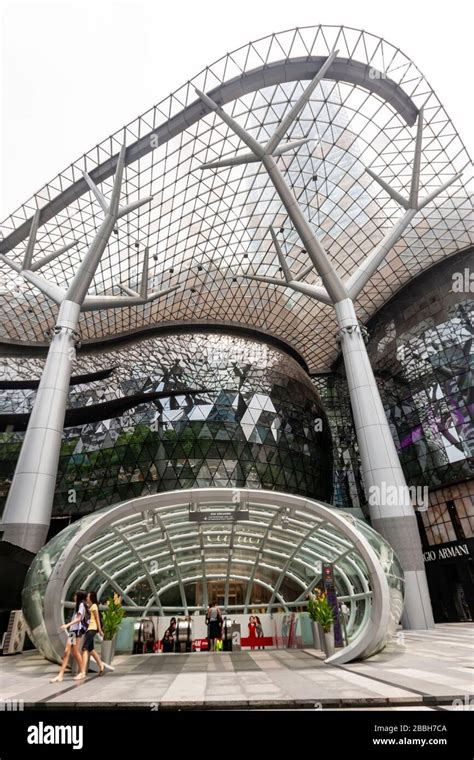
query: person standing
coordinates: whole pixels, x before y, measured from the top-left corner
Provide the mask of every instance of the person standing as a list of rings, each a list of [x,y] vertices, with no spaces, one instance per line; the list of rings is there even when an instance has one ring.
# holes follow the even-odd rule
[[[350,611],[348,607],[345,603],[344,601],[340,603],[340,613],[346,617],[348,617],[350,613]]]
[[[261,621],[259,617],[260,616],[255,616],[256,626],[256,633],[257,639],[262,639],[264,635],[263,628]],[[259,651],[260,650],[265,648],[262,646],[258,646]]]
[[[68,637],[59,674],[55,677],[51,679],[49,683],[62,682],[69,659],[71,651],[79,667],[80,672],[82,668],[82,660],[78,646],[79,640],[84,631],[84,622],[86,619],[86,604],[85,606],[86,594],[84,591],[79,590],[74,594],[75,609],[70,622],[66,624],[61,625],[61,630],[68,631]]]
[[[255,645],[257,637],[257,632],[256,634],[257,626],[256,618],[250,615],[248,627],[249,633],[249,640],[251,651],[255,650]]]
[[[169,653],[173,651],[175,641],[176,625],[176,618],[172,617],[170,621],[170,625],[166,630],[163,636],[162,641],[162,648],[163,653]]]
[[[340,617],[342,624],[344,637],[347,645],[348,643],[348,635],[347,626],[350,613],[349,607],[342,601],[339,606]]]
[[[81,671],[75,676],[74,680],[82,680],[87,676],[89,660],[91,655],[99,666],[99,674],[103,675],[105,671],[105,667],[98,654],[95,649],[94,640],[97,633],[101,636],[103,635],[97,600],[97,593],[92,591],[87,594],[87,603],[90,614],[89,623],[85,635],[82,653],[82,664]]]
[[[210,607],[209,607],[206,613],[205,619],[205,623],[207,631],[207,651],[211,651],[211,647],[210,626],[210,622],[209,613]]]
[[[209,635],[211,646],[211,651],[217,651],[217,642],[221,637],[221,620],[222,618],[221,613],[215,602],[212,602],[209,606],[207,614],[209,622]]]

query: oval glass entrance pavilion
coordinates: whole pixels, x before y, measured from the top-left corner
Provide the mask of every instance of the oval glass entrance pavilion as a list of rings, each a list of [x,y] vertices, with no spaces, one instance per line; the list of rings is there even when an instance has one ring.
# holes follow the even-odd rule
[[[383,647],[399,621],[403,605],[403,573],[394,552],[382,537],[362,521],[322,503],[296,496],[260,490],[211,488],[185,490],[142,497],[89,515],[70,525],[41,549],[30,568],[23,593],[23,608],[34,643],[48,659],[61,659],[65,637],[60,627],[69,611],[74,592],[79,588],[95,589],[103,602],[115,592],[120,593],[127,615],[139,618],[149,615],[187,615],[206,607],[212,588],[219,583],[224,595],[224,608],[227,613],[246,613],[255,606],[270,613],[300,610],[305,607],[308,595],[320,582],[323,562],[332,562],[338,599],[346,602],[350,611],[348,622],[349,644],[331,657],[330,662],[343,662],[368,657]],[[241,590],[237,603],[228,603],[236,588]]]

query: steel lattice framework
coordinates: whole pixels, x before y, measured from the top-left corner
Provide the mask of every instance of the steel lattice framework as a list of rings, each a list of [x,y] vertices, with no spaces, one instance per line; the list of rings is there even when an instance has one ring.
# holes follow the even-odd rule
[[[207,93],[259,142],[266,142],[334,47],[338,56],[285,137],[291,141],[310,138],[296,150],[278,157],[279,164],[303,211],[343,278],[349,277],[402,214],[396,200],[366,170],[367,166],[403,197],[409,195],[418,113],[423,106],[424,134],[420,165],[420,195],[427,196],[464,169],[463,175],[418,213],[356,300],[358,314],[363,323],[408,280],[440,259],[472,244],[472,208],[469,196],[470,158],[439,100],[415,64],[398,49],[376,36],[352,28],[319,26],[278,33],[249,44],[220,59],[165,100],[82,156],[10,216],[1,226],[0,252],[18,265],[27,260],[50,284],[67,288],[102,222],[104,204],[93,185],[100,186],[103,201],[111,196],[118,155],[123,144],[127,146],[121,196],[127,206],[153,195],[152,199],[118,220],[89,292],[91,296],[118,296],[124,289],[132,301],[124,307],[83,313],[79,324],[81,339],[88,342],[169,322],[228,322],[262,329],[287,340],[303,355],[312,370],[325,370],[338,353],[333,308],[298,292],[242,277],[249,274],[283,279],[268,228],[272,224],[286,259],[297,277],[306,270],[310,261],[261,163],[231,166],[214,173],[200,171],[201,164],[232,158],[241,148],[241,142],[217,114],[203,108],[194,88]],[[46,330],[54,325],[56,306],[2,262],[0,269],[1,340],[44,343]],[[150,293],[164,293],[158,300],[132,302],[142,292],[148,257]],[[320,285],[314,269],[304,281]]]

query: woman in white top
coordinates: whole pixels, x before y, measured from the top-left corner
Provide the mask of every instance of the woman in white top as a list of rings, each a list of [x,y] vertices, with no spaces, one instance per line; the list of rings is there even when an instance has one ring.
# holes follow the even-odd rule
[[[75,680],[81,680],[85,678],[88,670],[89,658],[91,655],[99,667],[99,672],[102,676],[105,671],[105,667],[98,654],[95,650],[94,641],[96,633],[103,637],[103,633],[101,625],[101,620],[98,605],[97,593],[92,591],[87,594],[87,603],[89,610],[89,622],[87,630],[84,637],[84,641],[82,649],[82,665],[81,672],[75,676]]]
[[[82,635],[84,631],[83,621],[85,621],[86,615],[86,608],[85,604],[86,598],[86,593],[82,591],[78,591],[74,596],[75,608],[72,618],[70,622],[61,626],[61,630],[68,631],[68,640],[64,652],[62,664],[58,675],[50,680],[51,683],[62,682],[69,659],[71,651],[71,649],[81,672],[82,669],[82,659],[78,647],[79,639]]]

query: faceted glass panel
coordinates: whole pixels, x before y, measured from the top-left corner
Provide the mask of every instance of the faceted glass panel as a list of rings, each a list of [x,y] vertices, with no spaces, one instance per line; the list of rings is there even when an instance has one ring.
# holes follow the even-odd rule
[[[108,379],[70,386],[69,408],[81,412],[85,424],[69,426],[67,415],[59,466],[53,516],[76,518],[86,513],[137,496],[192,487],[257,487],[311,496],[330,502],[332,490],[332,457],[331,434],[319,396],[303,368],[294,358],[278,349],[255,340],[223,335],[191,333],[169,337],[156,337],[97,355],[77,357],[74,374],[86,375],[92,372],[111,370]],[[15,429],[0,434],[3,455],[0,473],[3,503],[25,433]],[[19,396],[24,393],[20,408],[26,414],[34,401],[34,391],[0,389],[3,410],[14,422]],[[17,377],[25,371],[20,362],[8,359],[9,372]],[[41,374],[41,361],[35,360],[30,369],[30,377]],[[110,406],[101,414],[100,409],[103,404],[116,405],[117,414],[110,418]]]

